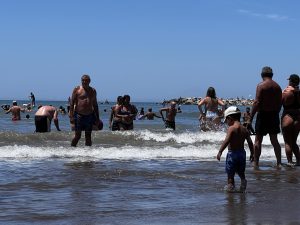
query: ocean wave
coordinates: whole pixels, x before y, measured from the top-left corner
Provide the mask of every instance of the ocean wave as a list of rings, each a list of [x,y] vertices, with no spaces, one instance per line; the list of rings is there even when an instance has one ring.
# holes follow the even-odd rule
[[[212,161],[216,160],[216,155],[218,151],[219,145],[214,144],[202,145],[201,148],[193,145],[189,145],[178,148],[167,146],[158,148],[150,147],[122,146],[124,147],[76,147],[78,148],[70,147],[35,147],[23,145],[4,146],[0,147],[0,160],[15,160],[20,161],[48,159],[60,159],[69,161],[78,160],[113,160],[141,160],[164,159],[186,160],[190,159],[195,160],[203,160]],[[272,147],[266,147],[262,152],[261,158],[274,159],[274,153]],[[225,161],[226,151],[224,151],[223,157]],[[249,151],[247,149],[247,155],[249,155]]]
[[[192,145],[201,146],[205,144],[214,144],[221,145],[221,142],[225,139],[226,133],[222,131],[216,132],[201,132],[199,131],[195,132],[187,131],[183,132],[161,131],[152,131],[145,129],[145,130],[117,132],[106,131],[94,132],[92,137],[93,143],[99,146],[104,145],[110,147],[121,147],[125,145],[138,146],[144,147],[145,146],[175,146],[180,147],[188,145]],[[73,136],[73,132],[62,132],[40,133],[34,133],[28,134],[13,132],[0,132],[0,146],[13,145],[42,146],[68,147]],[[271,146],[271,140],[266,136],[263,141],[263,146]],[[283,147],[284,143],[282,135],[278,135],[279,142]],[[84,132],[81,139],[79,144],[84,141]],[[251,137],[254,143],[254,136]]]

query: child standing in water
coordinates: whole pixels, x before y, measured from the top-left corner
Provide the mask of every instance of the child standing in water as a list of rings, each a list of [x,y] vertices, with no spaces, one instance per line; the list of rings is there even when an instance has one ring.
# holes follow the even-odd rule
[[[253,154],[254,150],[253,147],[253,143],[250,137],[249,131],[243,126],[242,126],[240,122],[241,114],[240,110],[236,106],[231,106],[225,110],[224,116],[226,124],[229,126],[225,140],[223,142],[217,155],[217,158],[220,162],[221,155],[224,150],[228,145],[228,151],[226,159],[226,170],[228,177],[228,183],[225,189],[228,191],[235,191],[235,184],[234,177],[236,172],[241,180],[240,191],[245,191],[247,186],[247,181],[245,177],[246,156],[246,152],[244,148],[244,143],[246,139],[251,153],[250,158],[251,162],[253,159]]]

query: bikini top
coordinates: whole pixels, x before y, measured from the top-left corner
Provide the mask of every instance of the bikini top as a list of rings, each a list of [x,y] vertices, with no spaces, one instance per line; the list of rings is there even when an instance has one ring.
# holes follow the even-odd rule
[[[123,111],[123,106],[119,112],[120,115],[130,115],[131,114],[130,111],[124,110]]]

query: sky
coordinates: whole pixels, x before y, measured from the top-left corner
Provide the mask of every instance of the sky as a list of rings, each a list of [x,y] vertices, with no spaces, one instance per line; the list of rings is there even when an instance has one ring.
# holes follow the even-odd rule
[[[300,74],[300,20],[299,15],[300,1],[296,0],[137,0],[53,0],[49,1],[31,0],[0,0],[0,74],[1,78],[0,99],[26,100],[32,91],[38,100],[66,100],[71,95],[73,88],[80,85],[82,74],[89,74],[91,78],[91,86],[97,90],[98,101],[114,101],[118,95],[130,94],[132,101],[158,101],[181,97],[204,97],[209,86],[215,87],[218,98],[243,97],[255,97],[256,86],[261,80],[260,72],[263,66],[273,67],[274,79],[283,88],[287,86],[287,77],[293,73]]]

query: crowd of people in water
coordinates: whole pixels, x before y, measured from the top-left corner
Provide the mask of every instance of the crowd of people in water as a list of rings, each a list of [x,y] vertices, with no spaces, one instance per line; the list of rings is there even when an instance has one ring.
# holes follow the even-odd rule
[[[200,130],[205,131],[214,131],[219,129],[221,124],[226,123],[228,126],[226,138],[221,146],[217,156],[219,160],[224,149],[228,146],[228,151],[226,159],[226,169],[228,177],[228,189],[234,189],[234,174],[237,173],[241,179],[241,190],[245,190],[247,183],[244,172],[245,171],[246,155],[244,148],[244,142],[247,141],[251,154],[250,158],[256,168],[259,166],[259,160],[261,152],[263,138],[268,134],[276,156],[278,166],[282,165],[281,156],[281,147],[278,141],[277,135],[282,131],[285,144],[285,150],[288,163],[286,165],[293,167],[300,164],[300,157],[299,148],[297,144],[297,139],[300,129],[300,109],[299,76],[296,74],[289,75],[287,87],[282,91],[281,87],[273,80],[273,69],[267,66],[262,68],[261,76],[262,80],[256,87],[256,96],[251,108],[247,107],[245,112],[242,113],[236,106],[227,107],[224,101],[216,96],[216,92],[213,87],[209,87],[205,97],[198,102]],[[35,120],[36,132],[49,132],[51,127],[51,121],[53,120],[57,130],[60,131],[58,120],[58,114],[60,113],[69,115],[71,127],[74,132],[74,136],[71,142],[71,146],[76,146],[81,138],[82,131],[85,131],[85,145],[92,146],[91,134],[93,130],[101,130],[104,124],[100,118],[96,89],[90,86],[91,78],[86,74],[81,77],[81,85],[75,87],[69,100],[69,104],[67,110],[62,106],[58,108],[50,105],[39,106],[35,114]],[[160,118],[164,121],[165,127],[172,130],[176,129],[175,119],[177,114],[182,111],[175,101],[170,102],[169,106],[161,108],[158,114],[153,112],[151,107],[145,114],[144,108],[138,110],[131,100],[129,95],[118,96],[115,105],[111,107],[111,111],[109,119],[109,128],[113,131],[134,130],[134,120],[139,119],[144,119],[153,120],[155,117]],[[18,106],[17,102],[13,101],[12,106],[5,105],[1,107],[7,112],[12,114],[12,120],[21,120],[20,112],[30,111],[36,106],[34,94],[31,91],[30,96],[31,101],[25,108]],[[252,127],[252,120],[256,116],[255,128]],[[255,140],[253,145],[250,135],[255,135]],[[283,106],[283,112],[280,119],[280,111]],[[297,160],[293,163],[293,155]]]

